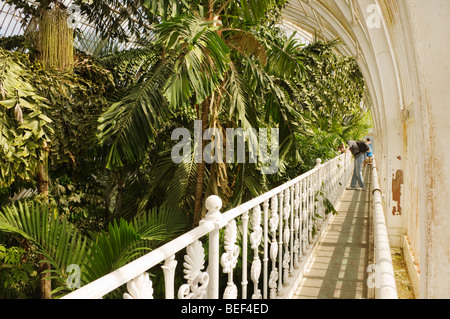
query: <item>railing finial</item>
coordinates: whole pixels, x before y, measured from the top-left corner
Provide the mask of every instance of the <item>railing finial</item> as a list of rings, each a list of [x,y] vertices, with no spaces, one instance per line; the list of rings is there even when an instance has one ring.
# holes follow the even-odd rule
[[[207,198],[205,202],[205,206],[207,210],[207,213],[204,218],[201,222],[211,221],[216,222],[221,219],[222,215],[219,210],[222,208],[222,201],[220,197],[216,195],[212,195]]]
[[[314,167],[317,167],[321,165],[322,161],[320,158],[317,158],[316,161],[316,166]]]

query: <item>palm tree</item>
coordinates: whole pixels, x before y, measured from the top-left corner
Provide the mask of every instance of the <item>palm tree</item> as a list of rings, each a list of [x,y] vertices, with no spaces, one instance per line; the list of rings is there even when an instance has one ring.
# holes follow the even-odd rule
[[[272,121],[281,127],[284,145],[295,148],[291,132],[299,127],[290,117],[296,111],[287,107],[288,92],[282,86],[289,86],[289,79],[300,79],[304,72],[299,56],[295,53],[299,45],[293,38],[282,46],[267,41],[257,34],[254,27],[258,22],[266,21],[269,10],[281,5],[284,1],[260,1],[257,6],[247,5],[246,0],[239,3],[227,1],[206,1],[203,7],[197,7],[193,13],[172,18],[154,27],[156,40],[148,52],[149,47],[134,51],[141,60],[143,55],[154,61],[135,73],[140,75],[135,84],[130,86],[119,100],[100,118],[100,142],[110,141],[111,145],[108,163],[109,167],[120,166],[143,157],[146,146],[155,141],[156,133],[163,131],[168,121],[176,110],[193,108],[202,122],[202,134],[209,126],[223,130],[225,124],[229,127],[259,127],[262,122],[257,120],[261,112],[260,105],[265,105],[265,122],[267,126]],[[206,164],[203,160],[196,165],[195,194],[193,224],[195,226],[202,217],[202,204],[204,193]],[[214,180],[227,177],[223,174],[226,170],[224,166],[215,164],[210,167],[210,178]],[[209,188],[206,192],[218,192]],[[201,149],[206,146],[203,139]],[[199,8],[205,8],[203,15]]]
[[[86,284],[107,274],[169,240],[184,232],[188,223],[187,217],[178,210],[166,208],[153,209],[136,216],[129,221],[122,219],[109,224],[108,230],[97,233],[83,234],[70,223],[67,216],[60,216],[51,206],[34,201],[26,201],[10,206],[4,207],[0,214],[0,231],[16,234],[28,241],[43,258],[39,263],[47,263],[52,266],[46,270],[47,280],[53,279],[57,286],[52,290],[51,295],[58,296],[71,291],[79,286]],[[70,279],[71,273],[75,267],[79,267],[79,280],[74,286]]]

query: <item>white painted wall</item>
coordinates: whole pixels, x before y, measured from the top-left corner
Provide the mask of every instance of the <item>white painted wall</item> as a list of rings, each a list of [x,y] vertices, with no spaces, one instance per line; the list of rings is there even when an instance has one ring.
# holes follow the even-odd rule
[[[385,208],[390,244],[403,247],[411,277],[415,284],[416,296],[420,298],[449,298],[450,262],[449,250],[450,202],[450,148],[447,143],[450,133],[450,0],[338,0],[328,1],[316,0],[298,4],[294,0],[286,10],[285,18],[310,31],[315,29],[331,41],[338,35],[344,43],[339,48],[343,54],[352,54],[356,58],[365,77],[372,101],[375,127],[374,132],[377,147],[375,151],[379,168],[380,185],[385,196]],[[368,26],[368,21],[373,18],[374,12],[368,9],[378,4],[381,26]],[[397,176],[403,176],[403,180],[398,184]],[[302,13],[306,6],[307,14]],[[399,206],[403,211],[398,214]]]
[[[450,163],[448,159],[450,152],[447,141],[450,131],[450,1],[444,0],[407,0],[404,7],[407,14],[404,23],[408,25],[411,31],[411,43],[414,51],[415,65],[410,65],[416,69],[416,81],[418,85],[413,107],[415,122],[417,147],[418,183],[420,185],[418,197],[420,229],[420,298],[449,298],[450,263],[449,258],[449,236],[450,216],[449,211],[450,195]]]

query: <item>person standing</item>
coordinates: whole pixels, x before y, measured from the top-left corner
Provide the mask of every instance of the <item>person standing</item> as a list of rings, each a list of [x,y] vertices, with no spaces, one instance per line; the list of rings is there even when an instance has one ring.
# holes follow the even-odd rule
[[[367,160],[366,164],[371,165],[372,165],[373,151],[371,143],[371,139],[367,137],[366,142],[370,148],[370,152],[369,150],[366,154],[367,158]]]
[[[365,188],[365,187],[362,175],[362,163],[363,165],[365,151],[360,149],[357,142],[350,140],[351,141],[347,141],[347,143],[348,147],[354,158],[354,169],[350,187],[346,188],[350,190],[354,190],[356,189],[361,190]],[[360,188],[356,188],[358,182]]]
[[[346,147],[344,143],[341,143],[338,148],[338,150],[340,153],[341,154],[345,153],[347,151]]]

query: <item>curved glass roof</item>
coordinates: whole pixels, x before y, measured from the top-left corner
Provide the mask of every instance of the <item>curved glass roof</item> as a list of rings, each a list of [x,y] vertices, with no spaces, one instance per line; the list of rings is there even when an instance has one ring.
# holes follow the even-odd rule
[[[23,35],[25,26],[25,17],[21,9],[15,8],[14,5],[10,5],[3,0],[0,0],[0,37],[5,37]],[[89,54],[95,54],[99,47],[105,45],[105,41],[109,42],[109,39],[102,39],[100,35],[96,32],[95,28],[91,26],[87,20],[80,15],[77,15],[77,30],[74,44],[76,48]],[[313,39],[313,35],[309,32],[295,24],[294,24],[284,17],[283,23],[280,26],[285,29],[288,35],[295,31],[297,37],[304,43],[310,43]],[[133,47],[134,41],[133,43],[134,36],[129,41],[120,43],[116,40],[110,41],[109,45],[114,47],[118,50],[124,50]],[[60,0],[69,9],[73,2],[72,0]],[[127,29],[126,22],[121,23],[121,28]],[[32,0],[26,1],[31,4],[36,3]]]
[[[0,1],[0,37],[3,37],[23,34],[23,28],[21,20],[22,20],[21,13],[12,6],[11,6],[4,1]]]
[[[88,21],[79,14],[76,14],[76,25],[77,30],[74,43],[76,48],[89,54],[95,54],[99,47],[105,45],[105,42],[119,50],[128,49],[134,45],[133,36],[130,41],[120,43],[116,40],[112,41],[108,39],[102,39],[100,35],[96,32],[95,28],[90,25]],[[17,8],[13,5],[9,5],[6,1],[0,0],[0,38],[5,37],[23,35],[26,27],[25,17],[21,9]],[[60,0],[64,5],[70,9],[73,2],[72,0]],[[126,22],[123,22],[121,26],[126,30]],[[35,2],[31,0],[27,0],[31,5]]]

